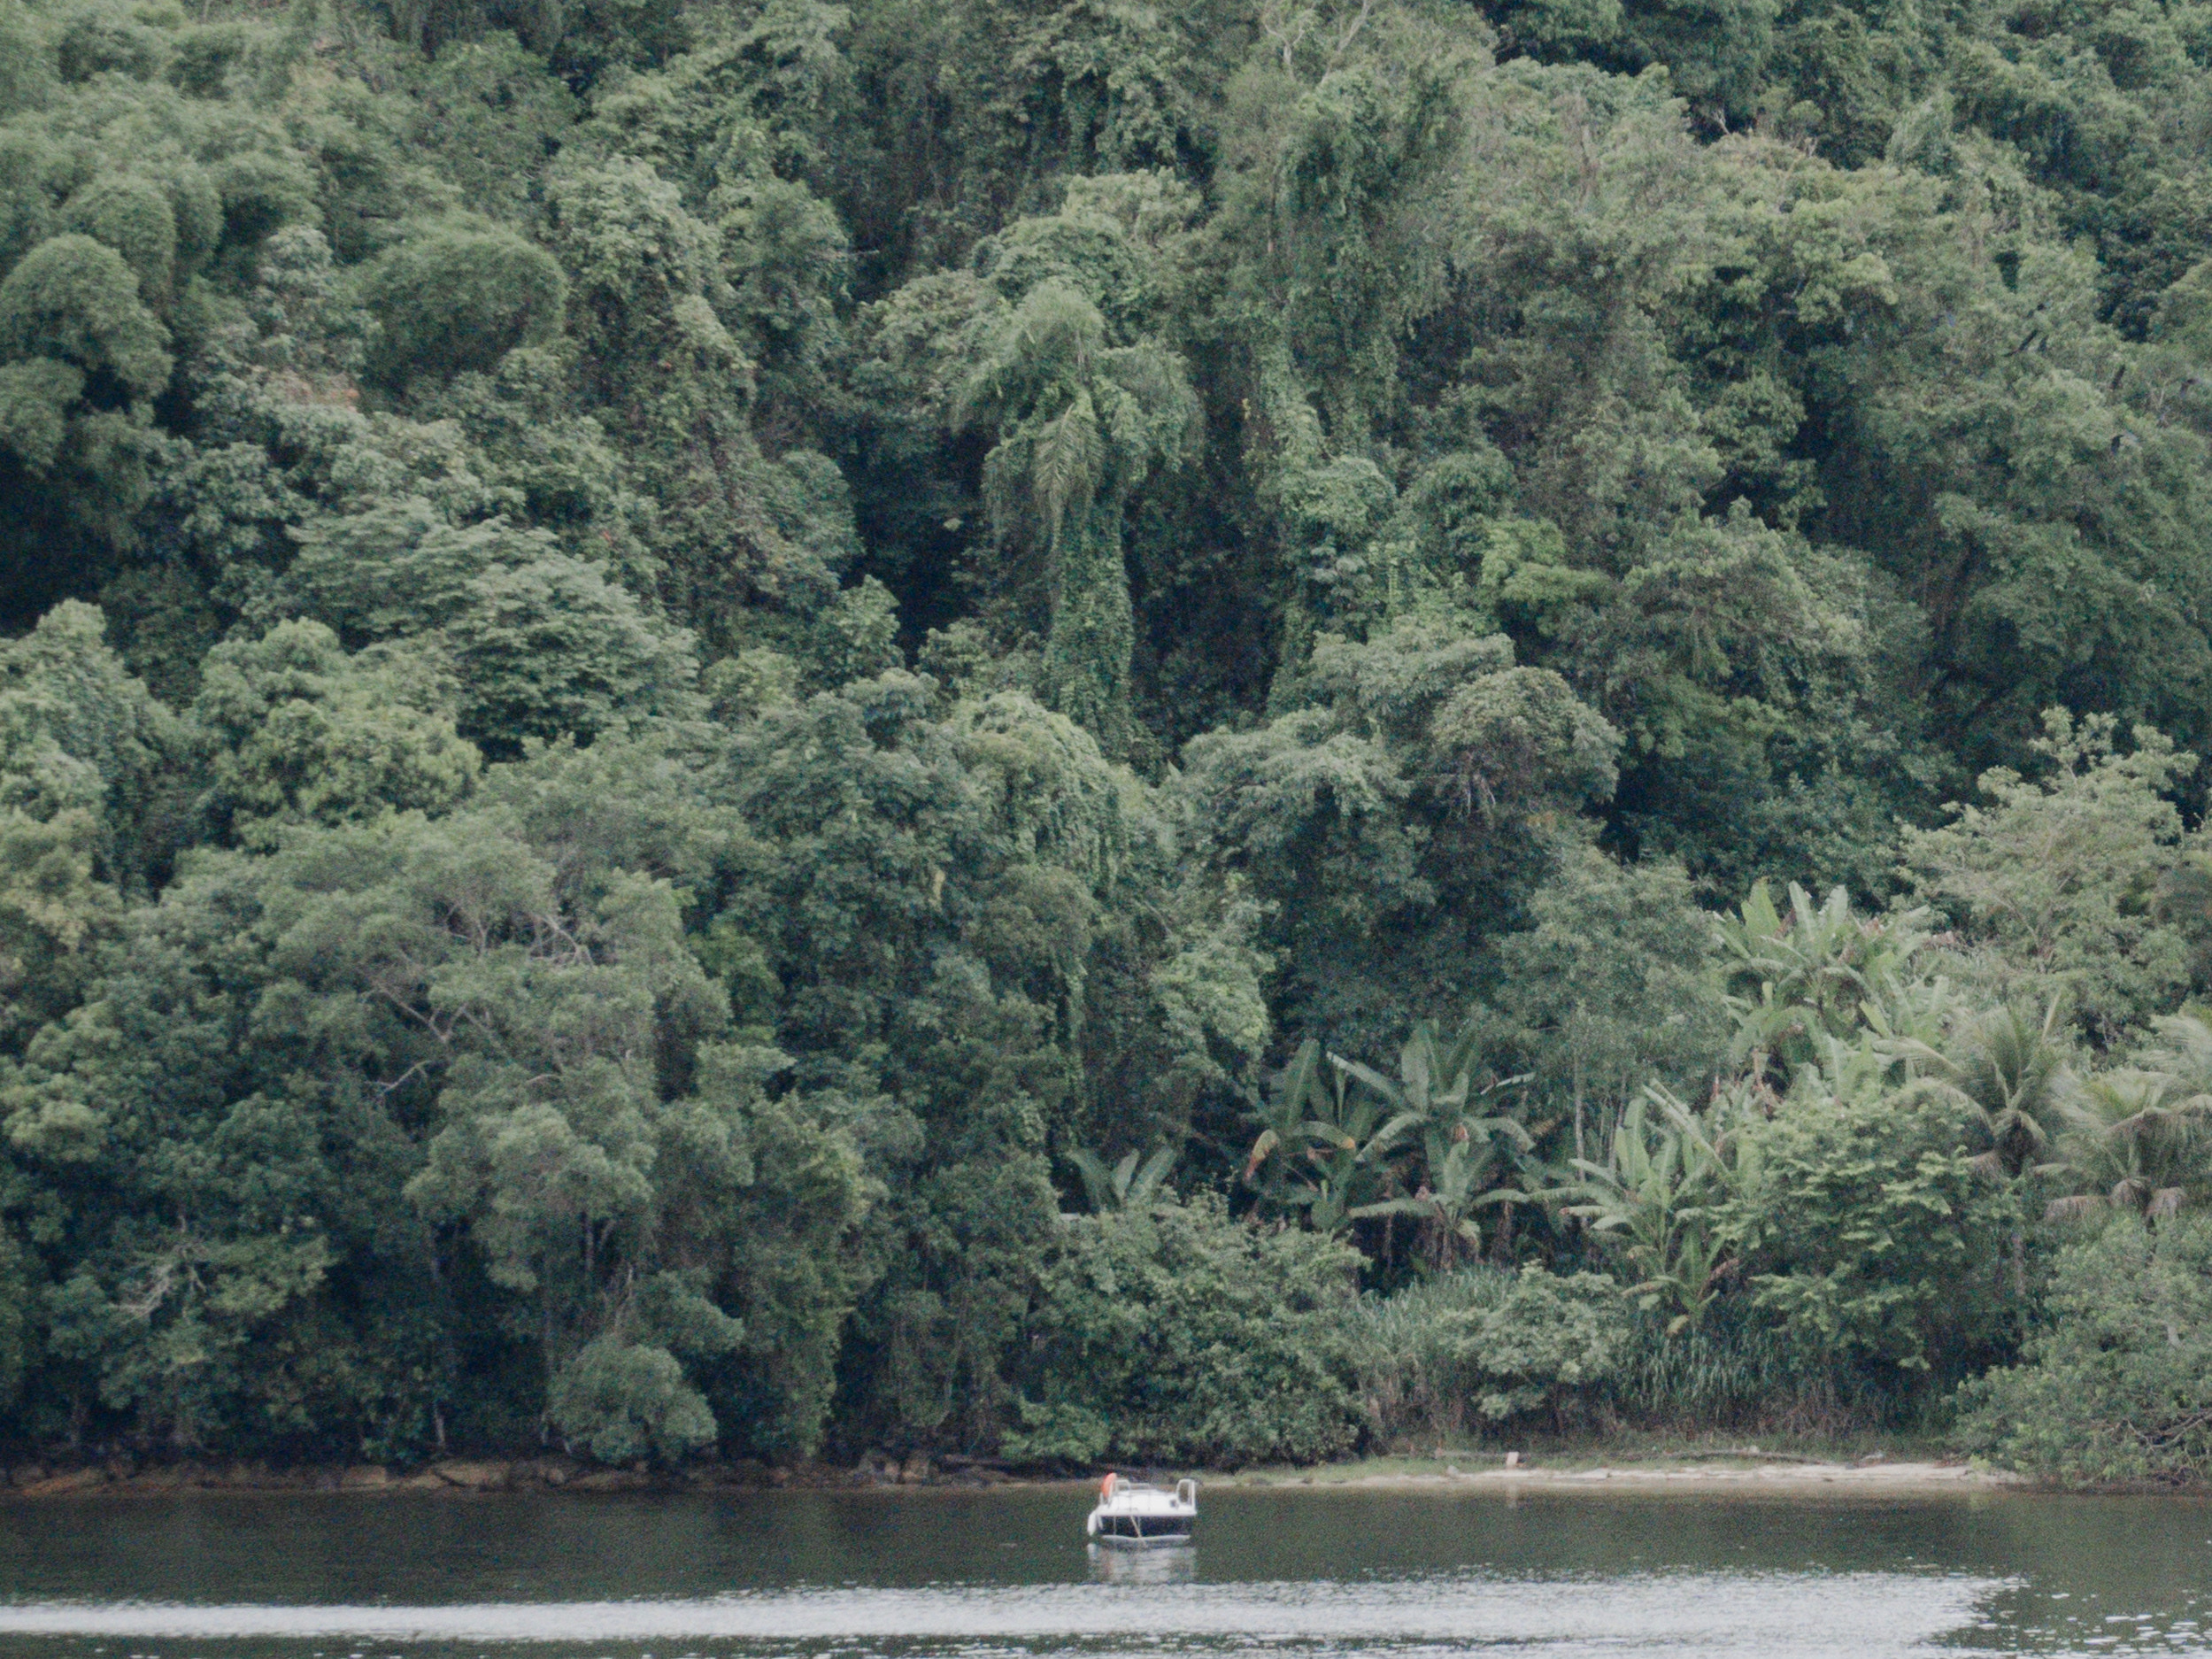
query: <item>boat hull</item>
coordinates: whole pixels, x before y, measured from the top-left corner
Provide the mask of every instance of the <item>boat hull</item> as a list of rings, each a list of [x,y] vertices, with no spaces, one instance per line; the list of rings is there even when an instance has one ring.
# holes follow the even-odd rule
[[[1192,1546],[1194,1540],[1192,1533],[1186,1531],[1180,1533],[1135,1537],[1104,1534],[1096,1535],[1091,1541],[1095,1546],[1118,1550],[1146,1550]]]
[[[1191,1544],[1196,1518],[1191,1510],[1158,1509],[1134,1511],[1125,1509],[1096,1511],[1088,1522],[1086,1531],[1093,1542],[1111,1547],[1135,1549]]]

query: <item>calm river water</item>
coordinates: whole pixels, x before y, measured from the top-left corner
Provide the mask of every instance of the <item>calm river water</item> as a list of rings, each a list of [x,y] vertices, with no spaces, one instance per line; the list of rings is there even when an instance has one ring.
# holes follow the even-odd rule
[[[1293,1659],[1422,1659],[1443,1655],[1852,1656],[1960,1652],[2212,1654],[2212,1504],[2174,1499],[2067,1499],[1989,1493],[1931,1498],[1414,1493],[1276,1489],[1207,1493],[1195,1547],[1133,1557],[1092,1556],[1081,1539],[1089,1495],[1080,1492],[782,1493],[714,1498],[200,1497],[0,1504],[0,1655],[8,1659],[440,1659],[482,1654],[513,1659],[1169,1659],[1261,1652]]]

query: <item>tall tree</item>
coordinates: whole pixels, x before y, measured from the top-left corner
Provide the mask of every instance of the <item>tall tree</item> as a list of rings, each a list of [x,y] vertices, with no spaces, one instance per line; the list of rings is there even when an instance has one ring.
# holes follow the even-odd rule
[[[955,419],[990,423],[998,439],[983,462],[985,496],[1001,536],[1029,539],[1044,552],[1050,621],[1037,678],[1043,700],[1090,729],[1109,757],[1127,755],[1134,735],[1130,674],[1134,634],[1123,541],[1125,508],[1155,465],[1178,463],[1191,443],[1198,410],[1178,358],[1152,343],[1110,347],[1105,321],[1091,301],[1067,282],[1050,279],[1035,286],[997,323],[983,345],[984,360],[964,390]]]

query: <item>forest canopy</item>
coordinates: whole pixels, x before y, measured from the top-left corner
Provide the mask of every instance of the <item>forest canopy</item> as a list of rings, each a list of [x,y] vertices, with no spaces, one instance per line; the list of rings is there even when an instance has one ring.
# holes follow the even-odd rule
[[[1044,0],[0,0],[0,1447],[394,1462],[554,1445],[608,1462],[956,1452],[1082,1465],[1107,1455],[1243,1462],[1520,1423],[1952,1424],[1999,1455],[2081,1478],[2183,1478],[2212,1450],[2111,1427],[2178,1386],[2129,1296],[2200,1323],[2212,1161],[2212,7],[2187,0],[1971,0],[1938,13],[1804,0],[1191,0],[1178,6]]]

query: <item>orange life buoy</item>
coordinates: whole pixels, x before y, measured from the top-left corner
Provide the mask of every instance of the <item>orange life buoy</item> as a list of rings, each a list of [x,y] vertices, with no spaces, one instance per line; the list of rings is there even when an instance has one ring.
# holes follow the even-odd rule
[[[1102,1500],[1111,1499],[1117,1479],[1116,1474],[1110,1471],[1105,1476],[1100,1487],[1100,1495]]]

